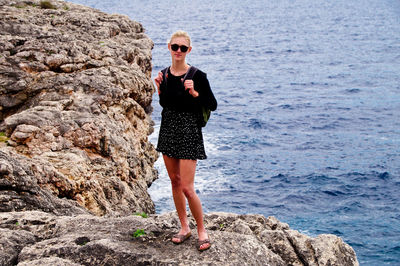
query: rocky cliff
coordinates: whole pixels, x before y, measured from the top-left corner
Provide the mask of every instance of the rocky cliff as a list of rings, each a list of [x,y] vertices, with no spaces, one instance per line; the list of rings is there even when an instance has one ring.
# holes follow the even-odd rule
[[[150,116],[152,96],[154,89],[151,80],[151,50],[154,43],[145,35],[142,25],[120,15],[108,15],[92,9],[64,2],[28,1],[0,1],[0,76],[0,131],[5,132],[8,144],[0,149],[0,172],[3,177],[0,181],[0,211],[40,210],[60,214],[83,213],[87,211],[97,215],[143,211],[150,213],[154,212],[154,206],[147,192],[147,188],[158,176],[152,166],[158,155],[147,139],[152,129]]]
[[[223,213],[213,213],[205,215],[205,223],[214,246],[202,253],[198,252],[195,247],[195,235],[183,244],[175,245],[170,240],[174,232],[177,232],[179,221],[174,212],[143,218],[139,216],[130,216],[107,219],[91,215],[61,216],[35,211],[14,213],[0,213],[0,251],[0,265],[7,265],[42,265],[182,265],[283,265],[358,265],[354,250],[335,235],[322,235],[312,238],[290,229],[288,225],[280,222],[272,217],[266,218],[260,215],[239,215]],[[194,219],[190,224],[194,229]]]
[[[354,250],[339,238],[332,235],[321,235],[314,238],[301,234],[272,217],[215,213],[206,215],[206,225],[212,239],[213,248],[200,254],[195,248],[195,237],[181,245],[175,245],[170,242],[171,235],[178,230],[178,220],[175,213],[154,214],[154,205],[147,192],[147,188],[158,177],[153,165],[158,156],[148,138],[152,131],[151,104],[154,87],[151,80],[151,50],[154,44],[144,33],[142,25],[122,15],[111,15],[86,7],[61,1],[0,1],[0,265],[358,265]],[[132,214],[145,212],[152,215],[146,218]]]

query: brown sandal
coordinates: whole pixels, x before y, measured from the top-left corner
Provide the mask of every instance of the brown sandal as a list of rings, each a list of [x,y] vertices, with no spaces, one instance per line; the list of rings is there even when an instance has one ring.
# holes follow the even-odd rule
[[[175,244],[180,244],[187,240],[189,237],[190,239],[191,233],[192,232],[188,232],[186,235],[178,234],[177,234],[172,237],[171,241]],[[180,240],[178,241],[173,241],[172,239],[174,239],[175,238]]]
[[[211,247],[211,243],[209,239],[204,239],[206,240],[198,240],[197,245],[197,249],[200,251],[204,251],[210,248]],[[203,248],[200,247],[203,245],[208,243],[209,245],[207,247]]]

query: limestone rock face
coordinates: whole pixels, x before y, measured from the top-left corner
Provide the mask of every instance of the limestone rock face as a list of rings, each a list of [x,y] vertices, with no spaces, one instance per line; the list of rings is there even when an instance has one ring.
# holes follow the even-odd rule
[[[174,245],[170,240],[173,234],[179,230],[178,216],[173,212],[143,218],[139,216],[130,216],[115,218],[96,217],[92,215],[62,216],[36,211],[28,211],[17,213],[0,213],[0,229],[1,235],[9,236],[0,238],[0,265],[70,265],[273,265],[338,265],[359,265],[354,251],[338,237],[331,235],[323,235],[312,238],[290,229],[288,225],[280,222],[276,218],[257,215],[239,215],[227,213],[211,213],[205,216],[205,222],[213,246],[207,251],[200,253],[196,248],[197,233],[193,228],[193,236],[181,245]],[[194,220],[190,218],[191,225],[194,229]]]
[[[154,89],[151,79],[151,50],[154,44],[144,33],[142,25],[122,15],[111,15],[83,6],[61,1],[23,1],[0,1],[0,129],[8,143],[1,142],[0,153],[0,211],[41,210],[58,214],[76,214],[89,212],[98,215],[118,215],[137,211],[154,212],[154,205],[147,192],[147,187],[158,177],[153,165],[158,155],[148,138],[153,129],[150,117],[152,97]]]

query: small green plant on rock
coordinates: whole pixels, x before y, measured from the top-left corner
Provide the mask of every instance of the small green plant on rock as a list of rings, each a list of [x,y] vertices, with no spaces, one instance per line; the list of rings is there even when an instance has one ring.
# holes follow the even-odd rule
[[[6,142],[8,139],[5,133],[6,132],[0,132],[0,142]]]
[[[148,218],[148,216],[145,212],[141,212],[141,213],[138,212],[133,215],[140,216],[143,218]]]
[[[144,229],[137,229],[135,233],[134,231],[133,237],[137,238],[141,236],[146,235],[146,231],[145,233]]]

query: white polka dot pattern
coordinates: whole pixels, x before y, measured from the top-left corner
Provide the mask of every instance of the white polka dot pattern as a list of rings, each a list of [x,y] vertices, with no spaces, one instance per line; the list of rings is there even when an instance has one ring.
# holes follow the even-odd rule
[[[189,159],[194,160],[198,159],[202,160],[207,158],[205,151],[202,133],[202,129],[199,123],[199,114],[188,112],[181,112],[164,108],[162,112],[162,118],[158,141],[157,149],[156,150],[170,157],[181,159]]]

